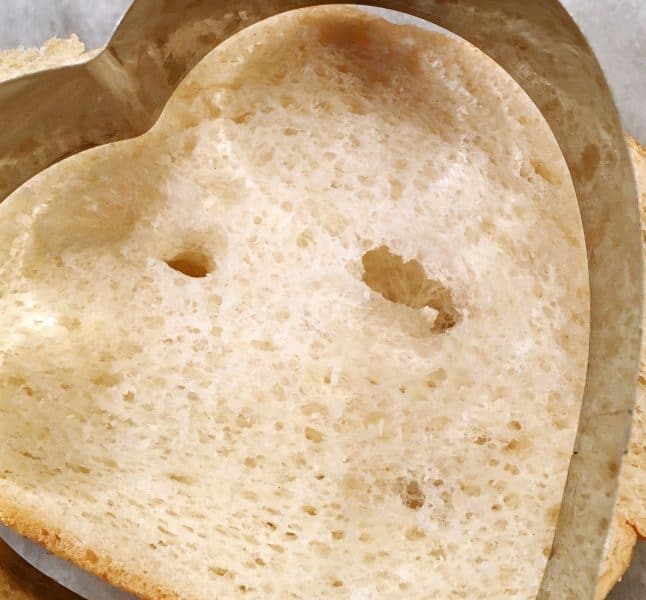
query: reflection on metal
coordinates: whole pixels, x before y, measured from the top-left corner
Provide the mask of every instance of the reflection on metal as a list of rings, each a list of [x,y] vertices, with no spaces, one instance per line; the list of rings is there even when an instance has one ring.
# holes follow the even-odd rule
[[[28,582],[28,589],[38,598],[46,598],[49,600],[81,600],[83,599],[62,586],[49,579],[42,573],[16,554],[7,543],[0,539],[0,563],[2,566],[4,575],[8,580],[10,586],[14,585],[17,590],[25,588],[25,582]]]
[[[571,171],[581,211],[588,252],[591,289],[591,333],[589,368],[580,424],[552,552],[539,595],[541,599],[592,598],[604,540],[613,509],[618,473],[629,431],[640,345],[642,271],[640,226],[635,185],[619,118],[601,69],[582,34],[557,0],[380,0],[369,4],[408,13],[433,22],[472,42],[506,69],[533,99],[552,128]],[[154,124],[174,89],[190,69],[216,45],[246,27],[283,11],[331,2],[287,0],[136,0],[105,50],[87,63],[27,76],[0,85],[0,201],[33,175],[67,156],[95,146],[140,135]]]

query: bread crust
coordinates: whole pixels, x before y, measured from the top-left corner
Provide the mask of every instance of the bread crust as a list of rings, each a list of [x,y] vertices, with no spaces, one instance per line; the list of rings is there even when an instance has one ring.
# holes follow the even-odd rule
[[[0,510],[0,521],[27,539],[40,545],[48,551],[86,570],[111,585],[145,600],[181,600],[180,596],[155,584],[146,578],[117,567],[109,558],[96,555],[79,541],[59,530],[54,530],[46,523],[27,512],[16,507],[3,506]],[[46,581],[51,581],[36,569],[19,571],[17,576],[12,579],[14,586],[20,586],[24,593],[31,593],[31,577],[38,573]],[[34,600],[43,600],[51,598],[58,600],[80,600],[79,596],[53,582],[52,591],[63,590],[62,596],[33,596]],[[0,566],[6,575],[11,574],[11,569],[7,569],[4,559],[11,555],[0,552]],[[49,592],[50,587],[42,587],[43,593]],[[25,600],[31,600],[31,596],[25,596]],[[69,597],[63,594],[70,593]]]

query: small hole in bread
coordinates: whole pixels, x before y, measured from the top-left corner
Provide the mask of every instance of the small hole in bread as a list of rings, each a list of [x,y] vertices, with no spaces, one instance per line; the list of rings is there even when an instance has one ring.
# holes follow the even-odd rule
[[[314,443],[320,443],[324,441],[324,435],[319,431],[309,427],[305,427],[305,437],[310,441]]]
[[[423,530],[416,526],[408,528],[405,533],[405,537],[410,541],[418,541],[424,539],[426,536]]]
[[[400,485],[400,496],[403,504],[412,510],[419,510],[424,506],[426,497],[418,482],[414,480],[408,480],[402,479],[399,481]]]
[[[88,549],[85,553],[85,557],[90,563],[95,564],[98,562],[99,558],[96,553],[91,550],[92,549]]]
[[[215,266],[211,258],[200,251],[187,251],[179,254],[173,258],[165,261],[170,268],[187,276],[194,278],[203,278],[213,271]]]
[[[437,312],[431,331],[435,333],[443,333],[457,324],[461,316],[453,301],[451,290],[438,281],[427,277],[423,267],[417,260],[413,259],[406,262],[399,256],[391,252],[388,247],[383,246],[364,253],[362,260],[364,269],[363,280],[366,285],[390,302],[402,304],[414,309],[427,311],[431,310]]]

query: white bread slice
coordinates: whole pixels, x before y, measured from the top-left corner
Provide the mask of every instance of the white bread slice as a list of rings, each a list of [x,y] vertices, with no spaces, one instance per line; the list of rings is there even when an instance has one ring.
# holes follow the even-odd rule
[[[38,176],[0,207],[0,437],[0,518],[21,533],[144,598],[322,597],[381,598],[535,597],[549,551],[572,447],[585,374],[588,326],[587,264],[576,201],[563,158],[538,110],[505,73],[473,47],[440,34],[392,25],[346,8],[327,8],[289,14],[246,31],[211,54],[179,89],[158,125],[145,137],[76,156]]]
[[[637,539],[646,537],[646,350],[643,346],[630,442],[627,454],[623,461],[617,502],[614,518],[606,544],[604,563],[602,567],[597,594],[597,598],[604,598],[628,568]],[[646,240],[646,149],[635,140],[629,138],[629,147],[637,181],[640,197],[642,224]],[[642,326],[646,327],[646,317]]]

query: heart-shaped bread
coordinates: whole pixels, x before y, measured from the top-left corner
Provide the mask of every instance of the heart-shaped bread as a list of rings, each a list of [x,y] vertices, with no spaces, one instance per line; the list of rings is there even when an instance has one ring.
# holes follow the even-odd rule
[[[462,40],[408,26],[396,26],[349,8],[320,8],[287,15],[252,27],[214,51],[181,85],[157,126],[142,138],[84,153],[41,174],[13,195],[0,209],[0,433],[0,518],[15,529],[109,580],[145,598],[229,598],[241,595],[282,598],[534,598],[551,546],[575,433],[585,376],[588,330],[587,263],[577,204],[565,162],[540,112],[505,72]]]

